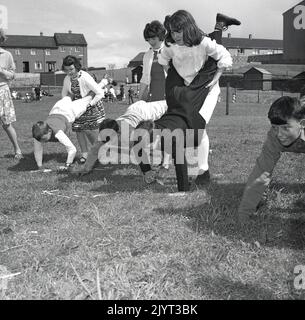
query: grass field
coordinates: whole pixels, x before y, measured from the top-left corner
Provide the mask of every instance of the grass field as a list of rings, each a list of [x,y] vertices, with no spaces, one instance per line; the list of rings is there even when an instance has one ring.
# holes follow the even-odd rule
[[[0,287],[0,298],[5,299],[251,299],[304,299],[304,292],[295,290],[293,285],[295,265],[305,265],[305,229],[303,192],[305,187],[304,155],[284,154],[276,168],[266,204],[248,227],[242,229],[236,225],[236,212],[247,177],[260,150],[269,125],[266,116],[269,105],[239,104],[231,105],[230,116],[225,116],[225,104],[219,103],[208,129],[211,144],[210,169],[214,177],[208,188],[198,189],[193,185],[192,190],[186,197],[174,197],[170,194],[177,190],[173,167],[165,185],[145,186],[137,166],[119,165],[100,166],[91,174],[80,179],[64,174],[30,172],[35,168],[32,147],[31,126],[35,121],[44,119],[58,97],[45,97],[41,103],[15,103],[18,121],[15,125],[25,157],[20,163],[11,158],[12,148],[4,132],[0,136],[1,149],[0,154],[0,271],[16,275],[9,279],[6,291],[4,281]],[[66,157],[65,150],[59,145],[51,144],[46,149],[45,164],[53,170],[64,163]],[[108,116],[113,117],[123,112],[128,105],[115,103],[105,106]],[[196,175],[196,167],[190,169],[191,176]]]

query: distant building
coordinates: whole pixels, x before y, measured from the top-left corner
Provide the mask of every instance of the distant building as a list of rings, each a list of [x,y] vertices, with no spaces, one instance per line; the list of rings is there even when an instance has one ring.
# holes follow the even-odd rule
[[[53,72],[61,69],[63,58],[68,55],[73,55],[79,58],[84,68],[88,67],[87,43],[83,34],[77,34],[70,31],[67,33],[55,33],[54,36],[45,36],[40,32],[40,36],[20,35],[7,35],[7,39],[1,46],[12,53],[16,66],[16,73],[34,73]]]
[[[249,90],[271,90],[272,88],[272,81],[271,83],[272,78],[272,74],[268,71],[262,68],[253,67],[251,69],[244,73],[244,89]]]
[[[297,63],[305,63],[305,4],[305,0],[300,2],[285,12],[283,14],[283,23],[284,55],[284,60],[291,60]]]

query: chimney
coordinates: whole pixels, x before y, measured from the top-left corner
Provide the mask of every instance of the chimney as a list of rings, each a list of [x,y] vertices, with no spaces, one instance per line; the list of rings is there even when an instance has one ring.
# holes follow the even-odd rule
[[[40,32],[40,36],[43,36],[43,32]]]
[[[73,32],[70,30],[67,32],[71,34]]]
[[[251,41],[252,37],[252,34],[249,34],[249,38]]]
[[[231,33],[228,33],[227,36],[229,38],[231,38]]]

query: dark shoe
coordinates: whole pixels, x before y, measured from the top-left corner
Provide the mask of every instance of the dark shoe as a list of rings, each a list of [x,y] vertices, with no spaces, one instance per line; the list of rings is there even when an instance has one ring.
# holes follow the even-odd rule
[[[226,30],[229,26],[234,25],[240,25],[241,23],[240,21],[234,18],[224,15],[220,13],[218,13],[216,19],[216,27],[214,28],[220,28],[222,30]]]
[[[210,174],[208,169],[207,171],[206,171],[202,174],[198,175],[195,180],[195,184],[198,185],[205,185],[209,183],[210,181]]]
[[[82,157],[77,161],[81,164],[85,164],[85,163],[87,159],[84,157]]]

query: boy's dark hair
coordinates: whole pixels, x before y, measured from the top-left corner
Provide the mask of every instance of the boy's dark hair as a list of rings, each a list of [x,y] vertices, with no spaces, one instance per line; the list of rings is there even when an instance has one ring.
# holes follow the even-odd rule
[[[67,55],[63,60],[62,67],[63,72],[64,70],[64,68],[68,66],[74,65],[75,69],[78,71],[80,71],[82,67],[82,66],[79,59],[76,57],[71,55]]]
[[[165,45],[169,47],[169,43],[175,43],[171,35],[171,31],[183,31],[183,39],[185,46],[192,47],[200,44],[205,35],[203,31],[198,27],[192,15],[188,12],[184,10],[178,10],[172,15],[167,15],[165,18],[164,25],[166,29],[167,33],[165,39]]]
[[[136,128],[136,130],[139,129],[145,130],[147,131],[149,135],[150,141],[152,141],[153,137],[153,131],[156,127],[155,122],[151,120],[147,120],[145,121],[141,121]],[[138,142],[142,141],[141,140],[141,137],[140,136]]]
[[[305,105],[302,106],[299,100],[299,99],[292,97],[286,96],[284,96],[278,99],[272,104],[268,113],[268,117],[271,123],[271,124],[280,125],[284,125],[288,123],[286,122],[290,119],[300,120],[305,119]]]
[[[117,121],[113,119],[105,119],[99,126],[99,130],[100,132],[104,130],[105,129],[111,129],[115,131],[115,132],[119,132],[119,126]],[[110,141],[111,137],[109,136],[107,136],[103,142],[105,143]]]
[[[144,38],[147,41],[149,38],[158,37],[160,41],[163,41],[165,38],[166,30],[162,24],[162,23],[156,20],[155,20],[150,23],[147,23],[143,32]]]
[[[46,123],[42,121],[38,121],[37,123],[32,126],[32,134],[33,138],[34,138],[38,141],[40,141],[42,137],[48,133],[50,128]]]
[[[117,132],[119,131],[119,125],[117,121],[113,119],[105,119],[99,126],[99,131],[101,131],[105,129],[111,129]]]

